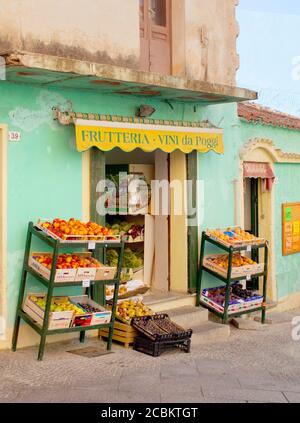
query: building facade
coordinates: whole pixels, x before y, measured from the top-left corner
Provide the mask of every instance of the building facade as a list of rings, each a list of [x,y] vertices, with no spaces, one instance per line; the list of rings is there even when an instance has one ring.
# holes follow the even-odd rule
[[[1,278],[0,283],[2,327],[1,348],[9,347],[13,326],[22,266],[27,224],[40,218],[71,217],[100,220],[96,213],[97,183],[105,174],[105,166],[118,164],[151,166],[157,180],[181,181],[202,179],[204,188],[204,206],[198,204],[200,226],[188,228],[186,214],[176,215],[171,210],[170,217],[155,216],[153,228],[153,265],[150,284],[154,292],[174,292],[184,294],[180,304],[193,304],[201,230],[207,227],[219,227],[245,223],[242,161],[268,161],[274,169],[279,181],[272,193],[273,213],[265,227],[265,235],[272,240],[273,249],[269,296],[274,302],[299,292],[295,274],[297,255],[282,259],[280,252],[278,207],[281,201],[296,201],[298,194],[296,186],[285,198],[286,185],[290,183],[298,158],[298,131],[243,122],[237,115],[237,102],[256,99],[256,93],[235,87],[235,77],[238,64],[236,41],[239,31],[235,16],[236,0],[217,0],[159,0],[95,1],[87,8],[84,2],[65,1],[63,11],[60,1],[48,1],[46,7],[36,0],[0,1],[0,23],[1,27],[0,54],[5,60],[6,77],[0,83],[1,201]],[[118,120],[128,126],[128,119],[142,126],[144,122],[135,119],[138,108],[144,103],[155,109],[152,125],[186,126],[188,133],[195,123],[195,127],[223,128],[224,156],[214,152],[186,154],[179,149],[169,154],[163,151],[125,153],[115,149],[106,153],[94,148],[83,153],[77,152],[74,126],[61,124],[53,115],[53,108],[62,112],[61,116],[68,116],[73,112],[81,113],[88,122],[90,114]],[[25,326],[22,330],[22,346],[37,342],[32,331]],[[296,153],[295,160],[283,163],[281,159],[286,151]],[[30,292],[39,292],[40,288],[32,280]],[[18,142],[14,141],[14,131],[22,137]]]

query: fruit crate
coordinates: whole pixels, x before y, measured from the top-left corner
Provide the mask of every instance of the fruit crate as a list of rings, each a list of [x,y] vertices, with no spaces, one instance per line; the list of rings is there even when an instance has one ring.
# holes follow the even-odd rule
[[[258,274],[264,272],[264,267],[265,267],[264,263],[257,263],[238,267],[232,267],[231,278],[236,278],[245,276],[245,279],[249,275],[253,275]],[[224,257],[224,259],[229,256],[222,254],[216,254],[210,255],[204,257],[203,265],[207,268],[220,275],[224,277],[227,277],[228,268],[224,268],[211,261],[215,259]]]
[[[237,234],[233,233],[236,229],[241,230],[241,228],[239,227],[232,227],[228,228],[225,228],[207,229],[205,233],[210,238],[227,247],[227,248],[232,247],[239,247],[256,245],[260,245],[265,243],[265,239],[263,238],[256,237],[253,239],[249,240],[245,240]],[[214,235],[216,231],[222,232],[222,233],[231,237],[234,235],[236,239],[234,239],[230,242],[225,241]]]
[[[156,342],[146,338],[142,337],[136,337],[133,349],[136,351],[149,355],[153,357],[159,357],[163,353],[175,349],[179,349],[187,353],[190,353],[191,339],[189,338],[181,340],[157,341]]]
[[[97,243],[113,242],[120,243],[120,235],[105,235],[107,236],[101,235],[64,235],[64,238],[59,237],[58,235],[41,225],[49,220],[45,219],[39,219],[35,227],[42,231],[47,235],[56,240],[58,240],[62,243],[78,243],[82,242],[82,243],[86,242]]]
[[[52,257],[53,255],[54,254],[39,252],[33,252],[29,258],[28,265],[37,272],[41,275],[48,280],[50,280],[51,270],[49,269],[41,263],[37,261],[37,257],[42,255]],[[75,269],[56,269],[54,282],[57,283],[61,282],[62,283],[75,281],[77,270]]]
[[[117,309],[119,305],[127,301],[133,302],[136,303],[141,303],[143,299],[144,298],[140,295],[138,295],[134,297],[130,297],[129,299],[121,299],[117,301]],[[121,322],[130,326],[132,326],[131,325],[133,318],[134,317],[130,318],[126,319],[126,318],[120,315],[119,316],[118,310],[117,310],[116,315],[116,319]],[[144,308],[143,310],[147,315],[151,315],[151,316],[155,314],[147,305],[143,304]]]
[[[202,306],[208,309],[221,318],[223,324],[228,324],[228,320],[229,314],[237,316],[256,311],[261,311],[261,321],[263,325],[266,320],[267,288],[268,278],[268,254],[269,252],[268,241],[261,238],[255,238],[256,244],[233,246],[235,245],[224,245],[220,239],[211,237],[211,230],[202,231],[200,258],[197,281],[196,294],[196,307]],[[250,251],[253,249],[258,250],[263,249],[264,253],[262,263],[257,263],[257,269],[262,270],[257,273],[252,269],[247,270],[246,275],[237,276],[232,274],[234,271],[234,256],[236,252],[240,252],[244,250]],[[207,257],[205,253],[207,243],[226,251],[228,259],[228,269],[218,269],[207,266]],[[262,291],[262,295],[253,296],[240,292],[239,288],[235,290],[230,289],[238,280],[246,279],[248,283],[253,278],[263,277]],[[215,295],[207,290],[203,290],[203,276],[205,272],[222,281],[224,287],[214,288],[211,289],[223,289],[218,298],[218,292]],[[233,294],[237,295],[237,298],[231,296]]]
[[[74,247],[74,243],[62,243],[47,235],[45,231],[38,229],[33,222],[29,222],[28,226],[23,264],[21,278],[21,282],[19,291],[12,342],[12,350],[16,352],[21,324],[22,320],[35,331],[40,337],[38,356],[38,360],[42,361],[44,354],[47,336],[69,333],[79,333],[79,342],[84,343],[86,334],[88,331],[108,328],[107,350],[111,350],[112,346],[112,338],[116,312],[117,300],[113,300],[111,308],[108,312],[111,316],[108,323],[103,323],[86,326],[71,326],[73,315],[81,311],[77,310],[75,305],[69,307],[55,308],[51,307],[54,296],[54,291],[57,286],[77,286],[83,282],[72,281],[62,285],[55,283],[56,269],[52,266],[49,280],[41,277],[38,272],[30,268],[28,263],[30,259],[32,249],[32,243],[37,241],[42,242],[49,247],[54,257],[59,257],[61,253],[67,254],[67,251]],[[86,241],[77,243],[80,248],[90,254],[90,250],[94,250],[92,256],[99,258],[106,255],[108,249],[112,248],[118,250],[117,271],[115,277],[111,280],[104,279],[94,281],[92,289],[88,289],[88,296],[92,296],[100,304],[102,300],[102,289],[109,285],[113,285],[117,291],[120,284],[120,277],[124,253],[124,241],[118,242],[114,241],[105,242],[97,248]],[[37,294],[47,296],[46,302],[39,302],[41,309],[32,309],[26,300],[28,289],[29,276],[33,277],[47,288],[46,294]],[[54,310],[64,310],[67,309],[68,315],[59,315],[53,314]],[[88,318],[84,319],[83,323],[87,324],[89,318],[91,324],[93,317],[91,312]],[[69,296],[59,298],[69,298]],[[34,298],[34,302],[38,301]]]
[[[168,315],[163,313],[164,314],[156,314],[152,316],[139,317],[132,319],[132,325],[137,331],[141,333],[146,337],[150,339],[155,342],[160,341],[183,340],[191,337],[193,332],[192,329],[186,330],[172,321],[171,320]]]
[[[23,311],[33,319],[36,323],[42,327],[44,322],[45,310],[33,301],[31,300],[31,296],[35,296],[35,297],[43,299],[45,298],[45,294],[38,294],[32,293],[27,295],[22,307]],[[50,312],[49,316],[48,329],[51,330],[69,328],[71,324],[73,317],[73,311],[60,311],[58,312]],[[53,297],[54,299],[59,297]]]
[[[95,259],[92,259],[94,263],[101,267],[82,268],[74,269],[56,269],[54,283],[80,282],[86,280],[113,280],[116,273],[116,267],[111,267],[105,266]],[[53,254],[46,252],[33,252],[30,257],[28,262],[29,266],[35,270],[44,277],[48,280],[50,280],[51,270],[49,269],[41,263],[37,261],[37,256],[48,256],[52,258]],[[88,252],[83,253],[71,253],[81,258],[92,258],[92,253]]]
[[[129,348],[130,345],[134,343],[135,338],[138,336],[138,332],[131,326],[127,324],[118,322],[116,321],[114,324],[114,328],[113,335],[112,339],[123,344],[125,348]],[[108,338],[108,333],[109,333],[108,329],[104,328],[99,331],[99,337],[102,338]]]
[[[137,280],[132,280],[121,285],[118,298],[119,300],[124,299],[128,299],[136,296],[145,294],[150,288],[150,287],[144,284],[144,282]],[[111,301],[113,298],[114,292],[114,288],[112,287],[107,287],[106,300],[107,301]],[[122,287],[126,287],[126,291],[122,292]]]
[[[83,308],[83,315],[75,315],[72,321],[72,326],[92,326],[100,324],[105,324],[110,322],[111,318],[111,311],[98,304],[85,295],[86,296],[78,296],[70,297],[70,301],[80,308],[85,305],[86,305],[98,310],[94,312],[85,312]]]
[[[232,294],[231,296],[231,300],[229,301],[228,314],[229,315],[242,312],[252,310],[250,309],[255,309],[262,306],[263,296],[258,294],[248,299],[244,299]],[[224,313],[224,303],[222,304],[213,300],[213,298],[209,297],[209,293],[214,290],[219,289],[224,289],[224,287],[219,287],[213,288],[203,289],[201,297],[201,300],[210,307],[216,311],[220,313]],[[225,293],[224,295],[224,301],[225,299]]]

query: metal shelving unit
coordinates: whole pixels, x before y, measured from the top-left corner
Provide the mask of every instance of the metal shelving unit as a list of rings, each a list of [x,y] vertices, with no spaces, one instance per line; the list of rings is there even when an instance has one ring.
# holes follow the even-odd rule
[[[119,289],[121,271],[123,259],[124,245],[124,241],[102,241],[96,243],[96,249],[92,251],[94,255],[100,255],[101,251],[105,253],[108,248],[116,248],[120,250],[119,259],[116,278],[112,280],[101,280],[91,281],[91,285],[114,285],[115,287],[112,305],[112,315],[110,323],[102,324],[98,325],[49,330],[48,328],[50,309],[54,288],[59,288],[75,286],[82,286],[84,282],[77,282],[55,283],[56,264],[59,253],[66,247],[78,248],[88,250],[90,245],[89,241],[75,242],[62,242],[49,236],[39,229],[35,227],[31,221],[28,227],[25,251],[19,295],[12,344],[12,350],[16,352],[21,319],[26,323],[40,335],[40,342],[38,356],[39,362],[43,359],[46,341],[46,337],[50,335],[74,332],[80,332],[80,341],[82,344],[85,340],[85,332],[91,330],[96,330],[104,328],[109,328],[109,336],[107,342],[107,349],[110,350],[112,346],[112,340]],[[42,284],[47,288],[47,297],[43,325],[41,326],[22,310],[27,281],[27,277],[29,274]],[[52,268],[49,281],[28,265],[30,255],[32,240],[33,236],[39,239],[52,248],[53,254]],[[88,288],[89,296],[92,289]]]
[[[233,254],[236,252],[240,252],[249,250],[249,244],[240,246],[226,246],[220,242],[212,238],[204,232],[202,234],[200,261],[198,274],[196,298],[196,304],[199,308],[200,305],[208,309],[222,319],[223,324],[228,324],[228,312],[230,297],[230,288],[232,284],[243,280],[247,280],[247,275],[236,277],[232,277],[232,264]],[[219,312],[201,300],[203,276],[203,271],[222,281],[226,286],[226,291],[224,309],[223,313]],[[266,242],[258,244],[254,243],[250,244],[252,250],[264,249],[264,271],[248,276],[251,278],[263,277],[263,301],[261,306],[259,307],[230,314],[230,317],[235,317],[255,312],[262,311],[261,323],[265,324],[266,314],[267,288],[268,266],[268,243]],[[228,254],[228,269],[226,277],[204,266],[204,260],[205,246],[206,242],[226,251]]]

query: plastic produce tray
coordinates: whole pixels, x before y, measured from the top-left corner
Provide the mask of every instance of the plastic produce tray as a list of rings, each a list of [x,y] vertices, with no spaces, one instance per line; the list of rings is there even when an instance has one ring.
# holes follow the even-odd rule
[[[139,352],[144,353],[150,355],[154,357],[158,357],[165,352],[176,348],[181,350],[187,353],[190,353],[191,342],[190,338],[179,340],[157,341],[156,342],[146,338],[142,337],[136,337],[135,340],[133,349]]]
[[[182,340],[191,338],[192,334],[192,329],[186,330],[184,329],[172,321],[167,314],[155,314],[157,315],[134,318],[132,321],[132,326],[138,331],[151,340],[156,342],[176,340]]]

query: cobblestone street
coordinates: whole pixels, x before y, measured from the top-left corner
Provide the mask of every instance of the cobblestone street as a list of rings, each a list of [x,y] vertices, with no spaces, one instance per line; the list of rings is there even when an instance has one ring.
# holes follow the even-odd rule
[[[275,316],[273,323],[257,331],[231,329],[231,337],[227,342],[213,343],[193,348],[191,354],[180,352],[167,353],[159,358],[154,358],[114,345],[114,353],[96,358],[85,358],[66,352],[78,348],[78,341],[48,345],[43,363],[36,361],[37,348],[20,349],[15,353],[8,351],[0,351],[0,402],[94,402],[98,403],[155,402],[167,403],[176,402],[206,403],[213,402],[300,402],[300,343],[292,340],[292,317],[300,314],[300,310]],[[88,340],[87,345],[99,345],[98,340]]]

